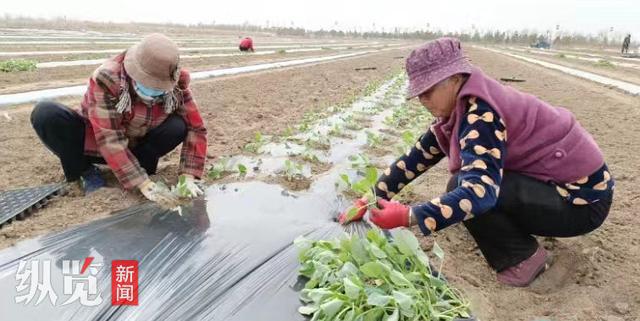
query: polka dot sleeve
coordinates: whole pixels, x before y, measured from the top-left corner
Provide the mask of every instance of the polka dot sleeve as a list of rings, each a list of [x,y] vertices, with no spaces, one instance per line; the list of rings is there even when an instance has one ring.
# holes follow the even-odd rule
[[[434,134],[428,129],[418,140],[412,148],[404,155],[390,165],[379,178],[375,189],[377,197],[383,198],[389,200],[395,196],[398,192],[417,177],[439,162],[444,157],[444,153],[440,149]]]
[[[486,102],[473,97],[468,100],[469,107],[462,120],[459,131],[462,167],[458,176],[458,186],[450,192],[429,202],[413,206],[411,210],[422,231],[426,235],[477,215],[481,215],[495,206],[498,197],[506,151],[506,144],[507,134],[504,122],[500,118]]]

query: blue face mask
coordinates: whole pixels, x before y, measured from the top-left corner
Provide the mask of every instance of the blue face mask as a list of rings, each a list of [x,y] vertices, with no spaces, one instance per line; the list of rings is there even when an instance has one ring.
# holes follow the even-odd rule
[[[134,84],[136,91],[145,96],[154,98],[162,96],[166,94],[166,92],[165,91],[147,87],[143,86],[142,84],[138,82],[134,82]]]

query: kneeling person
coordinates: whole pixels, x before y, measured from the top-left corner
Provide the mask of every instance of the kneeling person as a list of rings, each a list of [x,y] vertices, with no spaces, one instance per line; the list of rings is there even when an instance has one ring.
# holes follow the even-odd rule
[[[48,101],[38,102],[31,115],[32,125],[44,145],[59,157],[67,182],[80,181],[85,193],[90,193],[106,184],[94,164],[107,164],[125,189],[138,188],[147,199],[166,204],[176,200],[173,195],[149,179],[148,175],[155,174],[159,159],[182,143],[179,171],[183,175],[192,194],[202,193],[194,182],[203,175],[207,144],[207,131],[189,87],[190,77],[187,71],[179,68],[179,51],[175,43],[162,34],[152,34],[122,53],[106,61],[94,71],[81,104],[81,110],[77,111],[58,103]]]

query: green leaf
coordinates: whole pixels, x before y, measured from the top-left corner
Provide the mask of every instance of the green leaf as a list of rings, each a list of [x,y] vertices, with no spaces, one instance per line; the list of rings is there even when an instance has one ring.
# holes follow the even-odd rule
[[[410,231],[405,229],[401,229],[394,233],[394,243],[398,248],[402,254],[409,256],[415,256],[418,252],[422,252],[419,246],[419,243],[414,234]]]
[[[384,315],[384,309],[381,307],[377,307],[375,308],[370,310],[366,312],[366,313],[362,319],[362,321],[379,321],[381,320],[383,315]]]
[[[374,262],[369,262],[361,266],[360,269],[366,276],[373,278],[383,278],[387,276],[390,272],[390,268],[382,263],[378,261],[372,261]]]
[[[370,186],[371,185],[375,185],[376,181],[377,183],[378,176],[378,172],[376,168],[374,167],[368,167],[366,170],[366,176],[365,174],[366,179]]]
[[[402,311],[407,312],[413,311],[412,309],[412,305],[415,304],[415,300],[410,296],[402,292],[393,290],[395,291],[392,291],[392,295],[394,299]]]
[[[319,288],[317,289],[313,289],[308,292],[308,296],[313,302],[318,303],[322,302],[326,297],[330,297],[333,293],[333,292],[323,288]]]
[[[381,259],[387,258],[387,256],[385,252],[383,251],[377,246],[373,244],[371,244],[369,248],[371,252],[376,258]]]
[[[359,209],[355,207],[352,207],[347,213],[346,215],[347,221],[348,222],[352,221],[357,215]]]
[[[367,304],[374,306],[378,306],[383,307],[390,303],[392,299],[392,297],[388,295],[381,294],[380,292],[372,292],[368,295],[367,300]]]
[[[405,287],[409,287],[411,286],[411,282],[400,272],[396,270],[392,270],[390,273],[390,279],[392,283],[398,286]]]
[[[317,311],[318,309],[318,307],[313,305],[310,305],[306,306],[302,306],[298,308],[298,312],[303,315],[311,315]]]
[[[386,238],[381,234],[380,230],[376,228],[377,229],[371,229],[367,231],[367,239],[376,244],[382,245],[387,243]]]
[[[324,314],[326,319],[332,319],[340,309],[343,305],[345,303],[341,300],[337,299],[334,299],[330,301],[320,305],[320,309]]]
[[[340,176],[341,180],[345,183],[347,187],[350,187],[351,185],[351,183],[348,175],[344,174],[340,174]]]
[[[246,166],[242,164],[238,164],[237,167],[238,167],[238,171],[241,177],[242,177],[246,176],[247,172],[247,168]]]
[[[362,264],[370,260],[369,259],[366,249],[364,245],[364,241],[354,235],[351,241],[351,248],[350,246],[351,253],[353,257],[357,263]]]
[[[345,277],[348,276],[355,276],[357,277],[359,272],[358,268],[352,263],[350,262],[346,262],[342,267],[340,271],[340,275]]]
[[[344,285],[345,293],[350,299],[355,300],[358,298],[362,290],[363,289],[348,278],[344,278],[343,281]]]

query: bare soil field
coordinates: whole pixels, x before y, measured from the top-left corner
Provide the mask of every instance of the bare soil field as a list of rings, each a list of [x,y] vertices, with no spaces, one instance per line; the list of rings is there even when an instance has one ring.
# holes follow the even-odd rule
[[[29,71],[5,73],[0,73],[0,94],[6,94],[67,86],[84,84],[98,65],[90,65],[88,66],[78,66],[47,68],[38,69],[33,71]],[[317,50],[319,51],[291,52],[277,53],[265,55],[256,55],[250,54],[222,57],[208,57],[189,59],[183,59],[180,64],[192,72],[234,67],[246,65],[280,61],[308,57],[335,55],[363,50]]]

